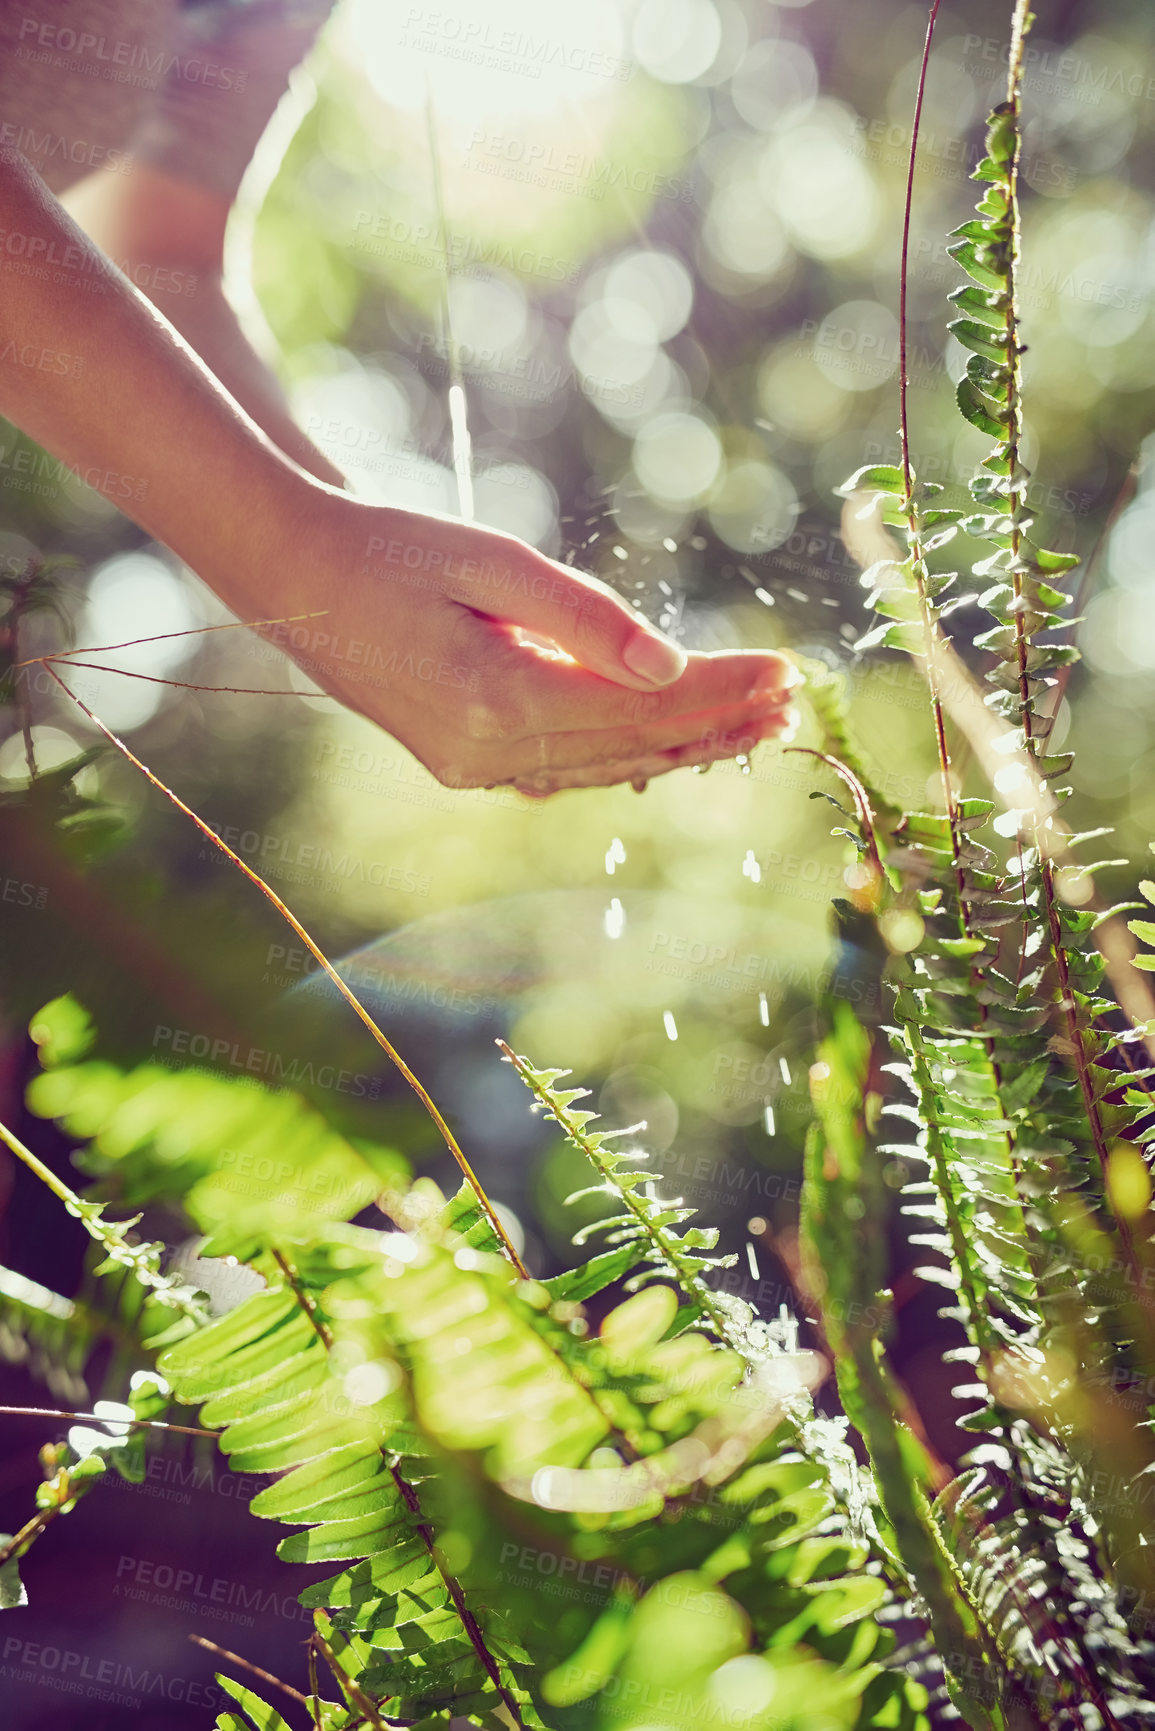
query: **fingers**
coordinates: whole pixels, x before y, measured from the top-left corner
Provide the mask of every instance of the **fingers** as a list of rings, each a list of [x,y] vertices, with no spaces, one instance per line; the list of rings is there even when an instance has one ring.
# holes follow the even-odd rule
[[[632,761],[674,751],[703,754],[717,752],[730,757],[750,749],[761,740],[780,735],[789,728],[793,713],[787,697],[752,712],[744,707],[714,712],[707,716],[678,717],[639,728],[616,728],[572,731],[537,736],[503,748],[500,755],[507,778]]]
[[[535,644],[522,641],[517,630],[463,609],[458,615],[453,641],[454,656],[478,671],[465,725],[472,738],[508,742],[537,735],[616,728],[628,731],[683,717],[682,739],[691,737],[690,728],[723,711],[744,710],[751,716],[783,701],[802,678],[792,661],[773,650],[691,654],[682,677],[661,690],[627,689],[569,660],[548,654]],[[734,725],[741,717],[727,714],[721,725]],[[658,742],[664,746],[678,742],[667,738]]]
[[[486,540],[488,557],[472,562],[478,567],[467,582],[454,582],[446,571],[445,591],[488,617],[519,625],[551,641],[586,668],[618,684],[644,691],[659,689],[676,680],[686,668],[687,654],[642,618],[601,581],[548,559],[514,538],[494,535]]]
[[[713,742],[696,744],[636,757],[564,768],[555,768],[513,778],[511,786],[526,797],[540,800],[560,791],[613,786],[629,781],[641,792],[646,783],[679,768],[690,766],[704,767],[749,752],[758,741],[747,734],[718,736]],[[761,733],[758,738],[774,737],[773,733]]]
[[[793,663],[777,652],[726,652],[690,655],[683,675],[661,690],[644,692],[626,689],[576,664],[546,657],[529,644],[512,644],[503,665],[508,688],[518,706],[526,733],[555,733],[573,729],[634,728],[669,720],[746,707],[751,714],[775,702],[783,702],[802,678]],[[727,716],[725,726],[737,718]]]

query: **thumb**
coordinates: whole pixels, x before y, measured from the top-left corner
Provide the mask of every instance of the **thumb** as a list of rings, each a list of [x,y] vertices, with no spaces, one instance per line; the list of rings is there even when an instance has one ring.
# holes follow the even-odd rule
[[[687,666],[687,653],[656,629],[597,578],[574,571],[525,547],[512,562],[499,604],[487,606],[484,590],[470,599],[471,606],[550,640],[583,666],[619,684],[640,689],[664,688],[679,678]]]

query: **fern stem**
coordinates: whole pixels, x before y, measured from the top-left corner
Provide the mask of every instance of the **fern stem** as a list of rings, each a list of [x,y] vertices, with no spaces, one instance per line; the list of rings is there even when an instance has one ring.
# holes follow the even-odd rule
[[[671,1242],[661,1228],[653,1225],[645,1209],[627,1187],[617,1184],[613,1174],[581,1127],[539,1081],[527,1064],[503,1039],[496,1043],[536,1099],[557,1121],[568,1139],[582,1152],[632,1216],[663,1262],[668,1265],[678,1285],[699,1304],[710,1320],[720,1340],[745,1357],[745,1351],[732,1324],[718,1305],[711,1290],[697,1272],[685,1264],[675,1243]]]
[[[65,1206],[69,1213],[80,1220],[85,1230],[116,1261],[127,1268],[162,1302],[198,1323],[205,1321],[204,1306],[181,1296],[178,1282],[149,1268],[145,1259],[151,1250],[161,1253],[166,1248],[160,1244],[131,1244],[126,1235],[130,1227],[104,1221],[100,1216],[100,1205],[83,1200],[21,1141],[4,1123],[0,1121],[0,1140]]]
[[[927,570],[918,510],[913,496],[914,480],[909,441],[909,380],[907,368],[907,335],[909,280],[909,246],[915,172],[928,67],[941,0],[933,0],[928,20],[912,125],[905,198],[900,271],[900,367],[899,371],[900,429],[905,512],[911,564],[923,634],[926,673],[944,807],[949,830],[952,865],[958,903],[960,934],[965,938],[973,937],[973,914],[962,857],[962,837],[947,734],[940,676],[941,630],[926,587]],[[1011,1131],[1002,1137],[1020,1214],[1023,1210],[1021,1167]],[[989,1058],[991,1077],[1004,1121],[1007,1117],[1000,1104],[1004,1079],[992,1049]],[[990,1021],[986,1006],[978,999],[977,1014],[983,1031]],[[969,970],[972,992],[980,981],[976,967]],[[933,1103],[933,1087],[923,1095],[924,1103]],[[929,1085],[930,1078],[923,1065],[923,1072]],[[1022,42],[1017,47],[1021,61]]]
[[[367,1720],[378,1731],[386,1731],[386,1727],[413,1722],[391,1720],[384,1717],[356,1682],[344,1669],[329,1643],[319,1631],[315,1630],[310,1639],[310,1660],[312,1664],[314,1651],[319,1651],[341,1689]],[[314,1724],[319,1723],[319,1713],[313,1712]]]
[[[811,756],[826,764],[844,783],[850,791],[854,800],[866,843],[868,856],[879,878],[883,877],[883,868],[876,836],[876,816],[872,807],[869,793],[863,781],[847,764],[832,754],[810,747],[787,747],[785,754],[802,754]]]
[[[1037,760],[1046,735],[1035,728],[1029,657],[1031,635],[1023,602],[1023,576],[1020,567],[1024,530],[1019,456],[1022,434],[1022,346],[1019,339],[1018,278],[1021,244],[1021,210],[1019,182],[1024,44],[1031,23],[1030,0],[1015,0],[1006,101],[1011,114],[1014,144],[1009,176],[1011,233],[1007,273],[1007,338],[1005,362],[1009,375],[1006,449],[1010,470],[1010,573],[1015,602],[1015,645],[1023,732],[1028,752]],[[1034,833],[1042,895],[1058,989],[1058,1003],[1105,1192],[1109,1155],[1108,1142],[1088,1065],[1065,953],[1050,840],[1042,834],[1036,818]],[[1152,1327],[1152,1297],[1143,1290],[1140,1265],[1129,1223],[1113,1211],[1114,1224],[1148,1323]]]
[[[310,1689],[309,1705],[313,1731],[323,1731],[320,1710],[321,1705],[317,1669],[317,1648],[311,1641],[308,1647],[308,1665]]]
[[[389,1460],[388,1451],[382,1450],[382,1457],[409,1512],[415,1516],[416,1529],[448,1593],[474,1651],[519,1731],[526,1731],[517,1703],[504,1684],[498,1663],[489,1650],[479,1623],[469,1607],[463,1589],[448,1566],[437,1544],[433,1530],[423,1516],[418,1492],[404,1476],[396,1460]],[[326,1351],[331,1353],[334,1343],[333,1336],[314,1299],[305,1289],[297,1271],[282,1252],[275,1249],[273,1255],[286,1281]]]
[[[523,1279],[530,1278],[497,1213],[442,1114],[428,1092],[301,923],[275,891],[183,801],[108,728],[58,674],[50,662],[45,662],[46,671],[106,738],[167,799],[192,822],[211,843],[266,897],[290,926],[416,1094],[474,1192],[506,1254]]]

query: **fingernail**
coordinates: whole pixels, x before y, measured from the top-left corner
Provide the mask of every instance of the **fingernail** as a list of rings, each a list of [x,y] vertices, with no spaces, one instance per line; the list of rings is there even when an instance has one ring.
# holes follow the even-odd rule
[[[622,653],[623,662],[634,673],[656,686],[665,686],[675,681],[685,670],[688,658],[686,652],[668,640],[644,629],[638,629],[627,641]]]

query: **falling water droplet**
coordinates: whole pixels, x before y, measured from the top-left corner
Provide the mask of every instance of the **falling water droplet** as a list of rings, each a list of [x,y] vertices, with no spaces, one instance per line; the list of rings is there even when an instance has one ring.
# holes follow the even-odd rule
[[[759,995],[759,1009],[760,1019],[763,1026],[768,1027],[770,1023],[769,1005],[766,993],[760,990]]]
[[[788,1062],[784,1056],[780,1056],[778,1061],[780,1070],[784,1083],[789,1087],[792,1082],[792,1077]]]
[[[742,875],[756,884],[760,883],[762,875],[760,866],[754,854],[752,849],[748,849],[742,864]]]
[[[629,553],[625,547],[619,544],[615,544],[612,549],[615,556],[622,561],[628,561],[629,557]]]
[[[675,554],[678,549],[678,543],[672,537],[664,537],[662,543],[663,548],[671,554]]]
[[[761,587],[755,588],[755,593],[758,599],[768,606],[775,606],[775,598],[767,591]]]
[[[627,858],[626,849],[621,839],[615,836],[612,840],[610,846],[605,855],[605,868],[607,875],[614,875],[617,865],[625,863]]]
[[[747,754],[738,754],[735,760],[740,772],[744,776],[749,776],[752,771],[752,767],[750,759]]]
[[[760,1271],[754,1246],[752,1242],[747,1241],[746,1246],[747,1259],[752,1278],[756,1281],[760,1280]]]
[[[763,1119],[765,1131],[768,1136],[773,1137],[776,1132],[776,1122],[774,1109],[772,1105],[767,1104],[764,1110]]]
[[[678,1032],[676,1022],[673,1013],[668,1010],[663,1013],[663,1026],[667,1037],[672,1043],[678,1040]]]
[[[614,897],[604,915],[604,928],[607,936],[611,939],[619,939],[625,929],[626,919],[625,911],[619,898]]]

